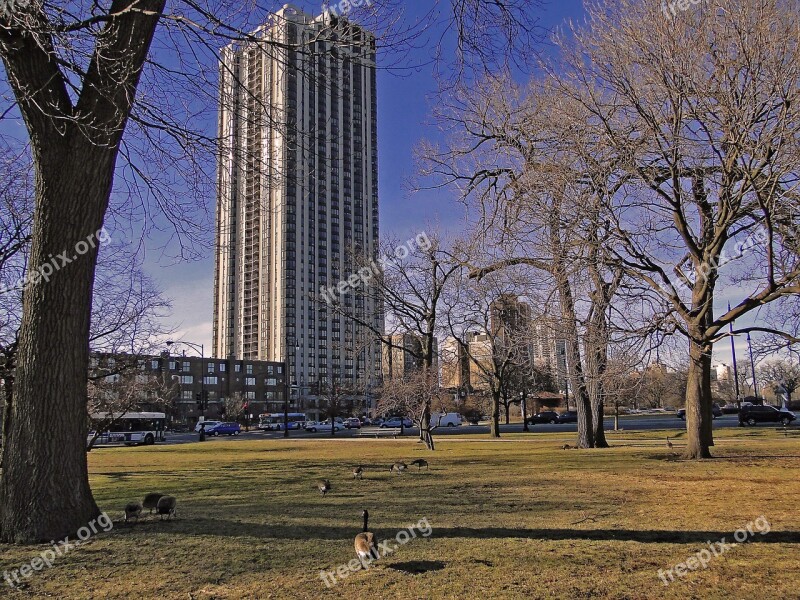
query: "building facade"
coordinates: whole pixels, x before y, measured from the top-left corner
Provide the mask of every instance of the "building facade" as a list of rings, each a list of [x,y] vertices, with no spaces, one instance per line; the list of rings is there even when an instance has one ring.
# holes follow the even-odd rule
[[[287,5],[253,34],[260,42],[238,43],[222,49],[220,64],[219,158],[213,356],[239,360],[285,362],[292,383],[302,396],[337,379],[355,389],[379,385],[381,349],[374,336],[345,312],[382,329],[382,307],[372,298],[353,290],[337,298],[341,305],[335,307],[320,292],[350,278],[360,262],[378,257],[377,110],[375,36],[331,12],[315,18]]]
[[[284,364],[279,362],[175,356],[165,352],[157,356],[144,356],[93,354],[90,360],[90,377],[97,378],[104,383],[103,393],[111,395],[125,393],[132,400],[139,396],[136,405],[141,409],[160,410],[165,407],[173,424],[192,426],[203,413],[198,406],[198,400],[204,397],[207,402],[205,413],[206,419],[222,418],[227,399],[235,398],[245,406],[243,414],[256,420],[259,414],[284,411],[286,385]],[[128,385],[134,388],[133,392],[118,389]],[[226,418],[234,419],[238,416],[228,414]],[[292,412],[297,410],[296,406],[289,405]]]

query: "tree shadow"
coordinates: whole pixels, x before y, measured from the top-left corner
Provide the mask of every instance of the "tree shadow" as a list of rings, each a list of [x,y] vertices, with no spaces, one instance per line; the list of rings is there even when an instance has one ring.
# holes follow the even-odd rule
[[[584,540],[591,541],[627,541],[643,543],[698,543],[705,544],[710,541],[733,540],[735,526],[726,531],[701,531],[607,529],[507,528],[495,527],[479,528],[457,527],[437,527],[431,518],[432,532],[429,537],[451,539],[502,539],[525,538],[549,541]],[[263,539],[292,539],[303,540],[348,539],[358,532],[358,527],[268,525],[217,519],[193,518],[186,510],[179,518],[167,521],[148,519],[125,530],[145,530],[149,533],[156,533],[160,528],[172,535],[195,535],[229,537],[251,537]],[[747,543],[800,543],[800,531],[772,531],[763,535],[756,531],[754,535],[748,537]],[[374,530],[379,539],[392,539],[399,530],[382,528]]]

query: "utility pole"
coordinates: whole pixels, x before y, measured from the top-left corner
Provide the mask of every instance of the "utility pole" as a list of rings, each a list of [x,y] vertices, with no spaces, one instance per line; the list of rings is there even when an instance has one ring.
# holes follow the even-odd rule
[[[289,372],[289,362],[287,357],[284,362],[283,374],[284,376],[284,438],[289,438],[289,420],[288,416],[289,408],[289,399],[291,390]]]
[[[752,348],[750,333],[748,331],[747,335],[747,339],[749,350],[751,366],[753,381],[754,393],[757,400],[759,397],[758,393],[757,380],[753,355]]]
[[[733,331],[733,321],[729,325],[731,344],[733,367],[733,374],[735,382],[736,403],[738,408],[741,408],[741,396],[738,375],[738,371]],[[730,303],[728,303],[728,311],[731,311]]]

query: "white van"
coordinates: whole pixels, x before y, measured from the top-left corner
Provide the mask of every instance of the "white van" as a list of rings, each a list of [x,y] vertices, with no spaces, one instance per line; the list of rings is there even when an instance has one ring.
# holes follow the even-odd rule
[[[451,427],[460,426],[462,423],[462,416],[458,413],[441,413],[435,412],[431,414],[431,424],[434,426]]]

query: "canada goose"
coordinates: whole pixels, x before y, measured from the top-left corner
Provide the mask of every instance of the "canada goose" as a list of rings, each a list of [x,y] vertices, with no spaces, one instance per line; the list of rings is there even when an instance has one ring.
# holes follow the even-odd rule
[[[564,444],[562,447],[562,450],[567,450],[572,449],[572,446],[568,444]]]
[[[176,498],[172,496],[163,496],[158,500],[157,507],[157,512],[161,517],[162,521],[165,514],[168,520],[176,514]]]
[[[322,495],[325,496],[327,492],[331,491],[331,485],[328,479],[323,479],[318,481],[317,487]]]
[[[669,449],[671,449],[673,448],[673,444],[670,440],[668,436],[666,439],[666,444]]]
[[[416,459],[409,464],[413,465],[417,465],[419,471],[424,466],[427,470],[429,466],[428,463],[425,459],[419,458],[420,459]]]
[[[390,467],[390,473],[392,472],[396,472],[400,474],[408,468],[407,465],[403,462],[397,462]]]
[[[355,479],[362,479],[363,477],[363,469],[360,465],[356,467],[354,467],[352,472],[354,480]]]
[[[135,519],[138,521],[142,511],[142,505],[137,502],[132,502],[125,505],[125,522],[127,522],[131,519]]]
[[[356,535],[354,545],[358,557],[362,564],[378,559],[379,555],[374,533],[368,530],[368,519],[369,515],[367,509],[362,512],[363,520],[363,531]]]
[[[150,493],[145,496],[142,504],[144,509],[149,509],[151,515],[156,508],[157,508],[159,500],[164,496],[164,494],[158,493]]]

